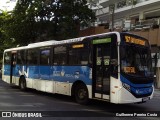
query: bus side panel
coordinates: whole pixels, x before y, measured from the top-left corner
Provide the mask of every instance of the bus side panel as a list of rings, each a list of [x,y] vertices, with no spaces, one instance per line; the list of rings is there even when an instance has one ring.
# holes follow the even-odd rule
[[[4,65],[3,73],[2,80],[8,83],[10,83],[10,72],[11,66],[9,65]]]
[[[89,67],[85,66],[45,66],[25,66],[17,65],[15,68],[14,76],[16,77],[16,85],[20,84],[19,83],[19,77],[22,75],[24,75],[26,79],[27,86],[28,88],[32,88],[38,90],[47,92],[63,94],[67,95],[71,95],[71,90],[72,86],[75,81],[79,80],[83,81],[86,85],[88,89],[89,93],[89,98],[91,98],[92,94],[92,86],[91,88],[92,82],[90,72],[91,72]],[[7,65],[5,67],[6,70],[5,75],[8,75],[10,78],[10,67],[11,66]],[[9,82],[9,79],[8,80]]]
[[[53,81],[51,78],[51,66],[39,66],[39,80],[33,81],[38,83],[37,84],[36,89],[42,91],[51,92],[55,92],[53,90],[54,86]]]
[[[110,102],[113,103],[119,103],[119,96],[121,96],[120,91],[122,87],[121,82],[117,79],[113,77],[111,77],[110,86]]]
[[[39,79],[39,66],[27,66],[27,72],[26,73],[28,77],[26,79],[27,87],[31,88],[35,88],[33,86],[33,82],[37,79]]]
[[[28,66],[27,68],[28,78],[37,79],[39,78],[39,66]]]
[[[89,93],[89,97],[91,98],[92,90],[91,92],[91,87],[88,87],[92,84],[92,80],[90,78],[90,68],[86,66],[53,66],[52,68],[53,72],[52,70],[52,77],[54,78],[52,78],[55,82],[55,93],[65,94],[67,95],[71,95],[71,89],[74,82],[78,80],[83,81],[86,85],[88,89]]]
[[[45,80],[51,80],[51,66],[40,66],[39,69],[39,78]]]
[[[85,66],[53,66],[53,72],[52,70],[53,76],[53,80],[61,82],[68,82],[73,83],[77,80],[81,80],[87,85],[91,85],[92,83],[91,79],[89,79],[90,72],[89,69],[90,71],[89,67]]]
[[[18,86],[19,84],[19,79],[22,74],[23,76],[24,69],[23,71],[24,67],[25,66],[20,65],[16,65],[13,69],[13,73],[12,82],[13,83]]]

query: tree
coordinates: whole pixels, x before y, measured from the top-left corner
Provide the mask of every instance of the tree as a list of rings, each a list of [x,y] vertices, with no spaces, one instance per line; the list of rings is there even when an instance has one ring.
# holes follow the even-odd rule
[[[78,37],[78,34],[80,25],[84,25],[87,26],[91,21],[92,23],[95,19],[95,15],[93,11],[88,8],[86,0],[18,0],[18,1],[15,8],[10,16],[11,18],[6,25],[6,31],[5,31],[9,37],[9,38],[13,38],[17,41],[15,43],[19,45],[26,45],[29,43],[31,43],[39,41],[43,41],[47,40],[54,39],[58,40],[71,38],[76,37]]]
[[[15,39],[17,43],[18,44],[22,45],[26,45],[31,42],[34,41],[35,41],[36,36],[35,35],[36,29],[34,25],[35,21],[35,12],[33,11],[33,7],[32,7],[33,5],[32,0],[19,0],[17,3],[17,4],[14,10],[13,9],[12,18],[13,18],[12,21],[10,28],[11,29],[8,29],[9,32],[8,33],[11,38],[15,38]],[[20,1],[22,2],[19,2]]]
[[[87,5],[86,6],[87,2],[86,0],[67,0],[69,1],[63,0],[57,0],[57,8],[55,12],[55,19],[58,18],[56,22],[54,23],[58,23],[56,25],[56,27],[60,29],[56,30],[58,32],[57,35],[57,36],[61,36],[63,37],[57,38],[59,39],[63,39],[77,37],[78,35],[80,25],[86,26],[88,25],[95,20],[95,15],[93,11],[89,9]],[[62,33],[64,35],[62,36]]]
[[[12,14],[6,11],[0,10],[0,46],[1,44],[0,51],[0,59],[2,59],[3,55],[3,50],[10,47],[14,45],[15,42],[12,38],[11,40],[9,34],[8,36],[8,31],[7,31],[9,26],[10,26],[11,19],[12,19],[11,15]]]

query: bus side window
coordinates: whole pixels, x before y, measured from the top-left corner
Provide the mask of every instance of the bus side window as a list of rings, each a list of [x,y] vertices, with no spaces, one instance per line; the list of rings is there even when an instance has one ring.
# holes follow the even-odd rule
[[[17,52],[17,64],[20,64],[24,65],[26,62],[26,55],[25,50],[21,50]]]
[[[37,65],[38,63],[38,50],[36,49],[29,49],[27,55],[27,64],[33,65]]]
[[[11,60],[11,53],[10,52],[6,52],[4,56],[4,64],[10,64]]]
[[[117,42],[117,38],[114,38],[114,39],[111,44],[111,58],[110,63],[112,68],[111,75],[112,76],[116,78],[118,78],[118,55]],[[115,36],[114,35],[114,37],[115,37]]]
[[[67,48],[63,46],[59,46],[54,48],[53,57],[53,64],[56,65],[66,65],[67,63]]]
[[[88,65],[89,57],[89,51],[86,47],[85,49],[85,45],[84,47],[76,48],[71,48],[69,51],[69,65]]]
[[[44,49],[40,51],[40,65],[50,65],[50,49]]]

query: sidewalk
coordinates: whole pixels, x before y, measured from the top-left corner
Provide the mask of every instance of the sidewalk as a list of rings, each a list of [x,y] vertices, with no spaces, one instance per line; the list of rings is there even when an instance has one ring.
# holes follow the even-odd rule
[[[155,89],[153,96],[155,98],[160,99],[160,89]]]
[[[155,91],[160,91],[160,89],[156,88],[155,87]]]

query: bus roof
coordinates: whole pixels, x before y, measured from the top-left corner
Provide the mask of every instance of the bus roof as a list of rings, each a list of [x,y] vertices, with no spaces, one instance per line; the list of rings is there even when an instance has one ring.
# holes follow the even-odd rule
[[[28,46],[17,47],[15,48],[6,49],[5,52],[10,51],[14,51],[24,49],[29,49],[39,47],[49,46],[54,45],[64,44],[68,43],[72,43],[82,41],[86,38],[91,38],[95,37],[100,36],[111,34],[113,34],[113,33],[118,35],[120,33],[118,32],[110,32],[106,33],[98,34],[95,35],[87,36],[76,38],[69,39],[65,40],[58,41],[56,40],[52,40],[40,42],[28,44]]]

